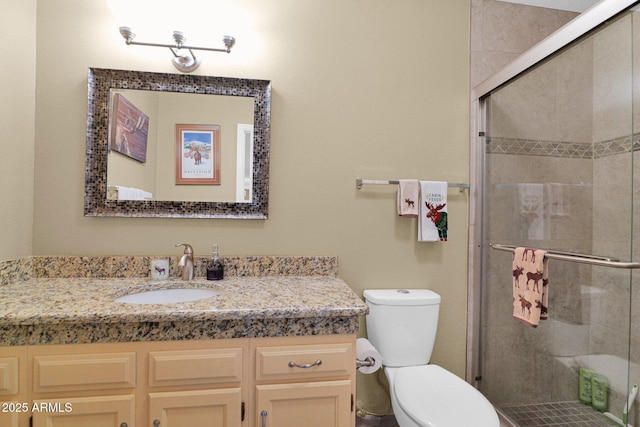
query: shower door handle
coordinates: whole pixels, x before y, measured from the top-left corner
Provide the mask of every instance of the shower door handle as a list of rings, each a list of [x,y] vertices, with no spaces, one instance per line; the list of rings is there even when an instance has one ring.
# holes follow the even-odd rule
[[[594,255],[560,251],[540,249],[546,251],[545,256],[546,258],[551,259],[588,264],[612,268],[627,269],[636,269],[640,268],[640,262],[629,262],[621,261],[611,257],[606,257]],[[512,245],[494,244],[490,243],[489,246],[493,249],[512,252],[517,247]]]

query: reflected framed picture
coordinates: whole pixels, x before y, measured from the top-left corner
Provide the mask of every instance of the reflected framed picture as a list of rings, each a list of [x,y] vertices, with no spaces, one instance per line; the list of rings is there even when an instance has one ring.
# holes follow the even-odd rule
[[[113,98],[112,120],[109,141],[109,149],[116,151],[124,155],[132,158],[142,163],[146,163],[147,144],[149,120],[147,115],[119,93],[116,93]]]
[[[220,125],[187,124],[176,124],[176,185],[220,185]]]

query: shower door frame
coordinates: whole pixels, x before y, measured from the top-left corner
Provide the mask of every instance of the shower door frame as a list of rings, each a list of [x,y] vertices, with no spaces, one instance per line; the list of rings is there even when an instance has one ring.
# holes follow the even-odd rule
[[[488,248],[483,248],[482,223],[482,195],[484,191],[483,173],[485,154],[485,126],[487,115],[487,106],[484,98],[495,90],[602,24],[607,20],[625,11],[640,1],[636,0],[602,0],[528,50],[506,66],[483,82],[472,88],[470,98],[472,115],[470,146],[470,169],[471,191],[469,210],[468,289],[467,361],[466,376],[467,381],[476,386],[481,378],[480,363],[480,321],[482,266],[483,251]]]

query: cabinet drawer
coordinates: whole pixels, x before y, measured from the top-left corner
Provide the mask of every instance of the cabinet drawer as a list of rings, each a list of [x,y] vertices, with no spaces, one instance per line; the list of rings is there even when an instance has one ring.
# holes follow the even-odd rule
[[[14,395],[18,393],[19,385],[18,387],[19,367],[19,361],[18,357],[8,357],[4,358],[0,358],[0,396]]]
[[[134,351],[125,353],[75,354],[68,355],[40,356],[34,357],[34,389],[36,393],[85,390],[98,390],[136,387],[136,368]]]
[[[256,381],[263,381],[306,379],[310,378],[345,377],[350,375],[351,370],[355,369],[355,358],[353,354],[353,346],[349,343],[268,347],[256,347]]]
[[[214,349],[149,352],[149,386],[159,386],[205,384],[234,383],[242,382],[242,369],[243,365],[242,348],[230,348],[226,349]]]

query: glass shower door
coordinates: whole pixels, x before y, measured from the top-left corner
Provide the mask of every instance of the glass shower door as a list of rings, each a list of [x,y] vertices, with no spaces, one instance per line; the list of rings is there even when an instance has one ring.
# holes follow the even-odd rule
[[[634,368],[640,355],[638,326],[640,319],[632,315],[635,295],[632,291],[633,270],[554,259],[548,261],[549,318],[535,328],[514,320],[513,256],[506,252],[489,249],[492,244],[603,255],[627,261],[637,259],[639,252],[634,253],[634,215],[640,187],[634,180],[640,173],[634,173],[634,116],[640,108],[634,108],[635,70],[640,70],[639,55],[634,53],[640,31],[633,26],[638,14],[629,10],[493,92],[481,100],[486,113],[482,237],[483,246],[481,300],[480,363],[480,389],[497,407],[518,425],[609,425],[612,418],[623,418],[624,407],[633,382],[640,382],[640,371]],[[640,426],[640,418],[631,410],[629,424]]]

